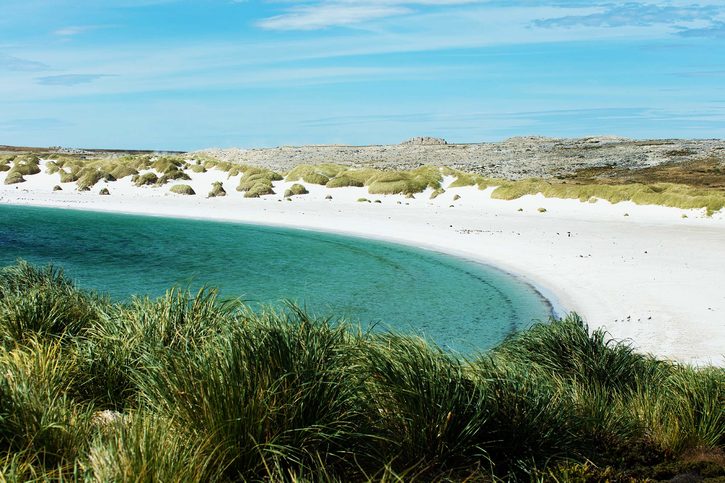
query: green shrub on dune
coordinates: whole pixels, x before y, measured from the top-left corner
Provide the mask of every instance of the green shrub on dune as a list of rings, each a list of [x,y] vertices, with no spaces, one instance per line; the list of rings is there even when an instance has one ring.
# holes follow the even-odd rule
[[[510,200],[517,199],[523,196],[541,193],[546,197],[572,199],[578,199],[584,203],[592,198],[603,199],[613,203],[625,201],[631,201],[637,204],[649,204],[673,207],[684,209],[705,209],[708,215],[720,210],[725,206],[725,192],[718,189],[692,187],[685,185],[669,183],[642,184],[636,183],[621,185],[595,184],[582,184],[554,182],[537,179],[516,181],[504,181],[492,192],[492,198]]]
[[[240,183],[235,190],[245,193],[245,198],[256,198],[261,196],[275,194],[273,188],[273,181],[278,179],[279,175],[278,174],[268,170],[263,170],[249,170],[247,174],[241,178]]]
[[[88,167],[81,170],[78,174],[77,184],[78,190],[84,190],[92,187],[102,179],[104,178],[104,173],[96,168],[92,167]]]
[[[181,159],[176,157],[166,156],[161,156],[151,163],[151,168],[162,174],[166,174],[182,170],[185,168],[185,162]]]
[[[10,170],[11,168],[11,162],[14,158],[14,156],[0,156],[0,172],[5,172]]]
[[[445,191],[443,188],[440,188],[436,189],[431,193],[430,198],[431,200],[436,198],[442,194],[446,192]]]
[[[125,178],[129,176],[134,176],[139,174],[138,170],[135,167],[121,163],[109,165],[109,172],[111,176],[118,180]]]
[[[311,184],[326,185],[330,180],[329,178],[321,174],[317,173],[310,173],[303,176],[302,179],[303,181]]]
[[[429,187],[436,189],[440,188],[440,184],[442,177],[439,170],[433,167],[423,167],[415,170],[407,171],[386,171],[374,176],[367,181],[368,191],[372,194],[401,194],[418,193],[423,191]]]
[[[46,174],[52,175],[58,173],[61,169],[61,168],[56,162],[51,160],[46,163]]]
[[[322,163],[324,164],[312,165],[299,165],[292,169],[287,175],[285,179],[288,181],[297,181],[301,180],[313,184],[325,185],[333,178],[348,169],[343,166],[330,163]]]
[[[364,187],[364,181],[357,180],[345,174],[341,174],[331,179],[327,182],[325,186],[329,188],[352,187]]]
[[[164,174],[156,180],[156,185],[161,186],[166,184],[170,181],[177,180],[189,180],[192,178],[183,171],[175,170],[169,170]]]
[[[28,158],[16,158],[13,164],[12,171],[15,171],[25,176],[37,174],[41,172],[41,170],[39,166],[37,157],[30,157]]]
[[[225,191],[221,182],[214,182],[212,185],[211,191],[207,194],[209,198],[216,197],[222,197],[227,195],[226,191]]]
[[[196,194],[192,187],[188,185],[182,184],[180,185],[175,185],[170,188],[170,192],[173,193],[183,195],[194,195]]]
[[[203,165],[199,164],[192,164],[188,167],[195,173],[203,173],[207,172],[206,168]]]
[[[150,172],[145,174],[134,175],[132,178],[134,185],[138,187],[149,185],[153,185],[157,183],[158,179],[157,174]]]
[[[22,183],[26,181],[21,172],[19,172],[12,169],[7,173],[4,184],[8,185]]]
[[[284,192],[284,197],[290,197],[292,196],[308,194],[308,191],[303,185],[296,183],[292,185]]]
[[[68,172],[64,170],[60,170],[60,179],[61,183],[75,182],[77,181],[79,177],[78,172]]]
[[[261,183],[262,182],[255,184],[249,189],[245,191],[244,196],[246,198],[258,198],[262,196],[275,194],[271,184]]]
[[[576,315],[535,325],[510,337],[491,351],[464,359],[413,336],[360,330],[343,322],[312,318],[299,308],[250,310],[239,302],[220,299],[214,289],[192,294],[177,288],[156,299],[138,297],[118,303],[79,290],[56,269],[38,269],[23,263],[0,271],[0,455],[4,478],[14,481],[370,481],[627,481],[668,480],[686,474],[725,478],[722,453],[725,442],[725,369],[713,367],[689,367],[638,353],[627,344],[611,341],[602,330],[591,331]]]
[[[260,175],[272,181],[280,181],[284,179],[282,175],[274,171],[265,168],[255,167],[243,165],[239,165],[241,172],[247,177],[256,176]]]

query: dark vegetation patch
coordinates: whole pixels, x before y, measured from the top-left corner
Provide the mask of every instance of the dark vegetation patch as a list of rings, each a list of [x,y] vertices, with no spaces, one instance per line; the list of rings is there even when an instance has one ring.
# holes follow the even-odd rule
[[[340,321],[315,318],[298,308],[251,310],[239,302],[221,300],[214,289],[192,294],[175,288],[156,300],[141,296],[123,304],[78,288],[58,270],[20,264],[0,270],[0,465],[6,480],[143,481],[410,481],[601,481],[664,480],[687,476],[717,481],[724,476],[723,447],[725,443],[725,370],[713,367],[693,368],[637,353],[628,344],[611,341],[603,331],[590,329],[576,315],[540,324],[509,338],[490,352],[462,359],[416,337],[398,334],[363,332]]]

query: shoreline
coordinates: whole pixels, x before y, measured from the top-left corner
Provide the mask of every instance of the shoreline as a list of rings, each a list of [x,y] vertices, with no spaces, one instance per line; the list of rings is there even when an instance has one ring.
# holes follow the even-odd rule
[[[233,189],[238,182],[213,171],[193,175],[191,180],[156,188],[134,188],[129,179],[98,183],[91,192],[75,192],[72,183],[62,185],[64,191],[52,192],[58,176],[44,173],[32,176],[22,185],[0,185],[0,203],[167,217],[221,221],[327,232],[402,244],[458,257],[506,272],[533,287],[548,302],[557,315],[572,311],[579,313],[592,329],[602,327],[616,340],[630,340],[638,350],[681,362],[725,366],[725,331],[721,325],[725,317],[725,296],[718,289],[725,261],[715,255],[725,246],[725,218],[721,212],[706,218],[700,210],[684,210],[624,202],[612,205],[605,201],[582,203],[577,200],[549,199],[539,195],[508,201],[491,199],[489,191],[473,187],[451,188],[432,201],[428,191],[409,199],[399,195],[374,196],[364,188],[329,188],[307,184],[310,193],[287,201],[277,194],[249,200]],[[222,198],[203,198],[213,180],[222,180],[229,195]],[[175,184],[190,184],[198,194],[194,196],[171,195],[168,191]],[[275,182],[275,192],[282,193],[292,182]],[[102,186],[110,189],[111,196],[97,195]],[[358,203],[361,196],[380,203]]]
[[[0,198],[0,204],[19,206],[88,212],[150,217],[238,224],[276,228],[282,228],[339,235],[357,239],[378,241],[410,248],[415,248],[456,258],[465,262],[484,266],[491,269],[496,270],[518,280],[531,288],[549,308],[549,315],[562,319],[566,314],[577,311],[566,306],[561,300],[560,295],[556,293],[554,288],[547,286],[543,281],[533,278],[532,274],[520,273],[510,270],[483,257],[464,252],[454,251],[438,245],[431,245],[407,239],[385,236],[371,236],[361,232],[323,228],[304,225],[258,221],[251,221],[239,218],[232,218],[204,217],[185,215],[181,213],[168,213],[129,211],[110,209],[98,209],[98,207],[68,207],[45,203],[21,203],[3,202]]]

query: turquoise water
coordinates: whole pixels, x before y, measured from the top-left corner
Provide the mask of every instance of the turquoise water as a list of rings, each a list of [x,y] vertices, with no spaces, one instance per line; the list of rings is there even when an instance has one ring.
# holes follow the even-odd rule
[[[278,304],[291,299],[316,314],[343,316],[366,326],[370,324],[423,335],[449,348],[466,352],[490,347],[510,333],[527,327],[536,319],[546,318],[550,313],[550,306],[536,291],[512,276],[490,267],[438,253],[394,244],[316,232],[241,224],[0,205],[0,265],[8,265],[21,258],[37,264],[51,263],[60,266],[82,286],[108,293],[116,299],[127,299],[133,294],[159,295],[173,285],[196,288],[205,284],[219,287],[225,297],[240,297],[252,304]]]

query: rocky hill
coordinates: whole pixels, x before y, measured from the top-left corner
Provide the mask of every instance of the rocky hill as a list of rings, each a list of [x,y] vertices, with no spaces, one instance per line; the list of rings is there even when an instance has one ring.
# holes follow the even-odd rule
[[[389,169],[408,169],[427,164],[451,167],[488,176],[513,179],[563,176],[584,168],[605,166],[636,169],[671,163],[705,160],[715,160],[725,164],[725,140],[683,140],[677,139],[637,140],[615,137],[594,137],[574,139],[535,137],[517,137],[494,143],[462,144],[448,144],[445,140],[434,138],[414,138],[398,145],[378,145],[364,146],[330,145],[288,146],[260,149],[208,149],[201,152],[223,160],[260,166],[281,171],[286,171],[300,164],[336,163],[357,167],[368,166]]]

